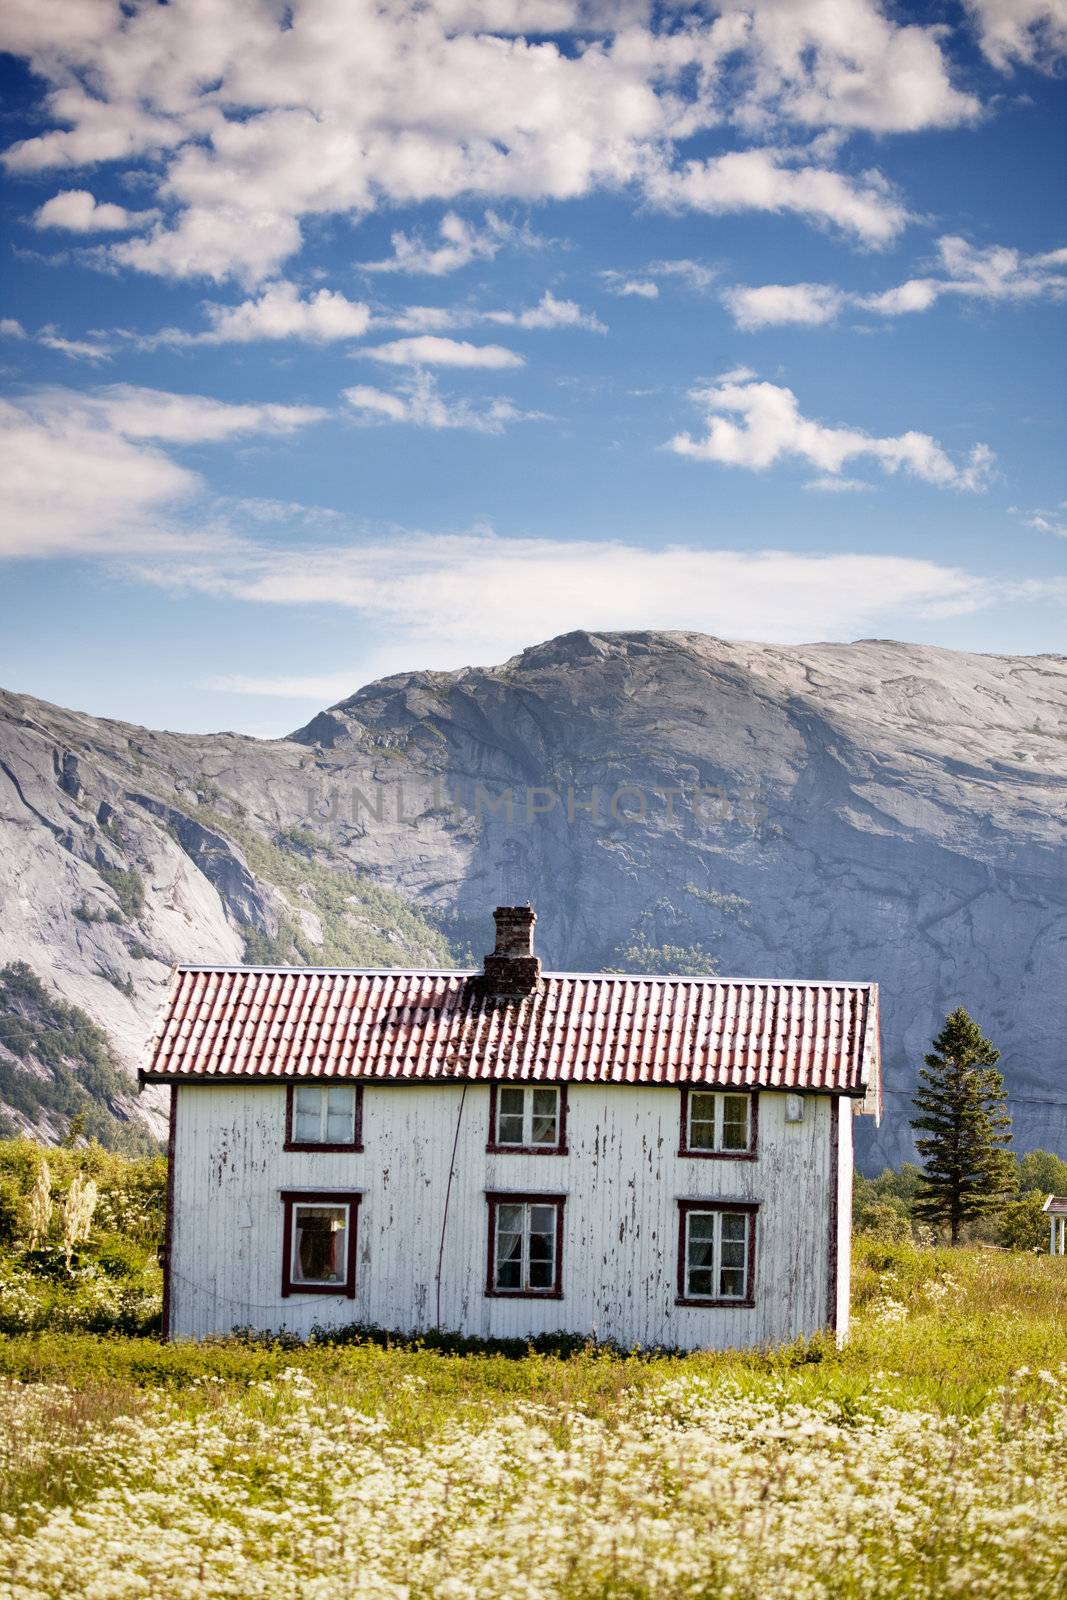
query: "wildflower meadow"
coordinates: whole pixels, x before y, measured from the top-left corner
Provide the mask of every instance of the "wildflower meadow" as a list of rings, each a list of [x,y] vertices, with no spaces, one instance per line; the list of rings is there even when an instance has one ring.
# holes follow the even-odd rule
[[[1067,1262],[1030,1255],[867,1242],[857,1252],[854,1332],[844,1351],[821,1339],[777,1351],[686,1355],[623,1353],[579,1344],[531,1350],[463,1348],[447,1340],[323,1339],[301,1346],[237,1337],[200,1345],[163,1345],[150,1338],[48,1331],[0,1336],[0,1596],[12,1600],[170,1600],[259,1597],[269,1600],[703,1600],[881,1600],[941,1596],[1044,1600],[1067,1593]]]

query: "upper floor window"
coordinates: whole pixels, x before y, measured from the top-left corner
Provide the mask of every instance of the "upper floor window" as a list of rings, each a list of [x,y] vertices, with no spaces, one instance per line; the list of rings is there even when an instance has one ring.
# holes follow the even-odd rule
[[[532,1195],[488,1193],[488,1252],[486,1294],[492,1296],[504,1296],[561,1298],[564,1195]]]
[[[490,1084],[490,1133],[487,1147],[490,1152],[505,1152],[565,1154],[566,1095],[563,1086],[546,1086],[494,1084]]]
[[[721,1092],[682,1088],[680,1155],[728,1157],[752,1157],[756,1150],[758,1100],[756,1094]]]
[[[360,1195],[356,1192],[328,1193],[313,1191],[281,1191],[284,1210],[282,1297],[303,1293],[328,1293],[354,1298],[356,1267],[356,1228]]]
[[[315,1082],[288,1084],[287,1089],[286,1130],[285,1146],[287,1150],[307,1150],[358,1151],[362,1149],[362,1085],[352,1083]]]
[[[683,1304],[724,1305],[754,1305],[756,1203],[679,1201],[678,1280],[678,1301]]]

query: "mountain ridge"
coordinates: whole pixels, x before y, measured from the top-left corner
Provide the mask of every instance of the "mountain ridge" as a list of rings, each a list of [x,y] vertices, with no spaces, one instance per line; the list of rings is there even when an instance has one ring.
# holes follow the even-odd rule
[[[1067,756],[1067,657],[982,655],[888,641],[784,647],[685,633],[580,631],[532,646],[497,667],[400,673],[361,687],[282,739],[158,732],[0,692],[0,967],[21,955],[56,992],[104,1026],[126,1066],[135,1064],[171,961],[343,958],[336,963],[477,965],[496,902],[529,898],[539,910],[539,950],[556,969],[742,970],[754,977],[854,977],[881,982],[886,1067],[900,1106],[926,1042],[951,1004],[965,1002],[1004,1050],[1021,1148],[1067,1132],[1067,1108],[1028,1106],[1063,1094],[1060,1043],[1067,1025],[1067,881],[1063,857]],[[908,1133],[898,1109],[870,1149],[871,1158],[907,1154]]]

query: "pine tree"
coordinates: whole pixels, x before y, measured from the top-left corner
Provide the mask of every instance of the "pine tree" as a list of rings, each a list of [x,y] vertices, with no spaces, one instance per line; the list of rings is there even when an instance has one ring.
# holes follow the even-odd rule
[[[1000,1054],[963,1007],[958,1007],[947,1019],[920,1071],[920,1083],[913,1101],[917,1114],[910,1124],[920,1135],[915,1142],[924,1166],[921,1189],[913,1204],[916,1214],[939,1223],[948,1222],[952,1243],[957,1244],[962,1223],[1000,1205],[1016,1186],[1014,1162],[1005,1147],[1012,1139],[1002,1074],[994,1069]]]

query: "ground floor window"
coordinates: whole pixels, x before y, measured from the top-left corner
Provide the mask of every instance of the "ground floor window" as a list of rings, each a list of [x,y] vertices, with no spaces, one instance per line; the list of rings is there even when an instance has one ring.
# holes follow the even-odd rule
[[[360,1194],[352,1192],[283,1191],[283,1296],[310,1293],[325,1293],[355,1298],[357,1223]]]
[[[562,1292],[562,1260],[564,1195],[489,1193],[488,1198],[488,1253],[486,1294],[494,1296],[561,1298]]]
[[[679,1201],[678,1240],[678,1301],[682,1304],[751,1306],[754,1302],[757,1204],[747,1202]]]

